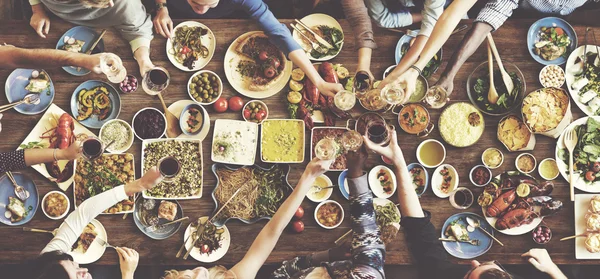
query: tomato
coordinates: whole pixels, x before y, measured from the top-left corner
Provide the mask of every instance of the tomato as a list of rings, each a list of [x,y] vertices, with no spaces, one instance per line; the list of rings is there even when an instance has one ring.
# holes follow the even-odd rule
[[[233,96],[235,97],[231,97],[228,102],[228,106],[230,110],[236,112],[241,110],[244,104],[244,103],[241,97],[237,96]]]
[[[558,36],[560,36],[566,33],[564,31],[562,28],[558,27],[557,27],[556,26],[555,31]]]
[[[243,117],[248,120],[250,120],[250,119],[252,112],[251,110],[247,109],[246,108],[243,112]]]
[[[269,62],[271,63],[269,64],[275,68],[275,69],[279,68],[280,64],[280,63],[279,59],[275,58],[271,58]]]
[[[264,61],[268,59],[268,55],[266,51],[261,51],[259,54],[259,59],[262,61]]]
[[[585,179],[588,181],[593,181],[596,177],[594,172],[590,171],[587,171],[585,175]]]
[[[293,231],[297,233],[301,233],[304,229],[304,223],[301,221],[300,220],[292,222],[292,227]]]
[[[295,213],[294,216],[296,219],[300,220],[304,215],[304,209],[302,207],[298,207],[298,208]]]
[[[201,246],[201,253],[205,254],[209,252],[209,246],[206,244],[205,244]]]
[[[222,97],[220,97],[213,105],[214,110],[217,112],[221,113],[226,111],[228,107],[228,103],[226,99]]]
[[[190,52],[192,50],[186,46],[183,46],[180,52],[182,53],[180,54],[186,54]]]
[[[270,66],[266,68],[265,67],[264,74],[267,78],[271,78],[275,76],[276,73],[274,68]]]
[[[593,163],[593,164],[591,168],[592,171],[596,173],[600,172],[600,162],[597,162]]]
[[[266,111],[262,110],[261,110],[256,113],[255,114],[255,119],[258,121],[262,121],[266,116]]]

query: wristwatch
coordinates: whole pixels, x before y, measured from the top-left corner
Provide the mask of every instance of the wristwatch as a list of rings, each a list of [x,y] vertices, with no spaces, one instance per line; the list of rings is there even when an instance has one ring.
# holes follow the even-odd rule
[[[159,2],[161,3],[156,3],[156,7],[155,5],[156,11],[162,10],[160,9],[165,8],[167,7],[167,3],[165,2]]]

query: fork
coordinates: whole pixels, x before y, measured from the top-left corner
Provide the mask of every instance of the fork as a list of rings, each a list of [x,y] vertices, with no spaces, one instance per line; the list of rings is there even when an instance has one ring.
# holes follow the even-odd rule
[[[96,238],[96,239],[101,246],[105,246],[111,248],[116,249],[116,247],[111,245],[105,240],[101,239],[103,238],[97,237]]]
[[[8,178],[10,179],[15,188],[14,193],[15,191],[16,196],[23,201],[24,201],[29,198],[30,195],[28,191],[23,187],[17,184],[16,180],[15,180],[13,175],[10,171],[6,173]]]
[[[292,24],[289,25],[294,29],[310,43],[312,48],[316,51],[322,54],[326,53],[328,50],[322,47],[319,43],[315,42],[312,40],[299,29],[296,25]]]
[[[569,152],[569,175],[570,193],[570,197],[571,201],[574,201],[574,189],[573,166],[573,153],[578,141],[577,135],[575,129],[571,129],[565,133],[564,139],[564,144],[566,148]]]

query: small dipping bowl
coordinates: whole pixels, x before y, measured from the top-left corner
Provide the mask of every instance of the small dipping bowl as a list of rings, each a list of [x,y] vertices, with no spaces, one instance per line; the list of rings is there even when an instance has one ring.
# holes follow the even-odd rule
[[[248,102],[243,106],[242,112],[242,116],[245,121],[250,122],[261,124],[262,122],[268,118],[269,114],[269,110],[267,106],[264,102],[257,100],[253,100]],[[243,113],[247,110],[245,109],[250,109],[250,104],[254,104],[252,103],[261,105],[266,113],[265,117],[262,120],[258,121],[247,118],[246,117]],[[251,113],[253,113],[252,110]]]
[[[543,179],[548,180],[553,180],[557,178],[560,173],[555,159],[553,158],[546,158],[541,161],[538,167],[538,170],[539,174]],[[552,176],[548,177],[548,174],[544,174],[543,170],[541,169],[548,167],[552,167],[551,164],[553,164],[556,169],[556,171]]]
[[[69,213],[70,207],[70,201],[69,199],[63,192],[59,191],[49,191],[43,198],[41,203],[41,207],[44,214],[49,218],[53,220],[58,220],[63,218]],[[67,202],[67,206],[65,212],[63,212],[60,216],[56,217],[51,216],[46,212],[45,208],[45,204],[46,200],[51,194],[56,194],[54,193],[61,195],[65,198]]]
[[[549,242],[551,240],[552,236],[552,232],[549,227],[548,227],[544,225],[541,225],[537,227],[532,231],[532,238],[535,243],[540,244],[545,244]]]
[[[471,170],[469,174],[469,178],[472,184],[478,187],[483,187],[487,185],[491,182],[492,178],[492,171],[487,167],[483,165],[475,165]],[[486,183],[480,184],[475,182],[474,177],[475,172],[479,170],[480,169],[482,170],[489,175],[488,179],[484,182]]]
[[[504,156],[502,152],[502,151],[497,148],[491,147],[492,148],[487,148],[482,154],[482,162],[487,168],[491,169],[495,169],[499,167],[503,164],[504,160]],[[486,153],[491,153],[494,152],[498,152],[500,155],[500,159],[501,157],[500,163],[496,165],[493,165],[486,161],[485,156],[486,158]]]
[[[530,153],[523,153],[519,155],[518,155],[515,161],[515,166],[517,170],[523,173],[528,174],[534,171],[537,165],[537,162],[535,157]],[[532,158],[533,160],[533,167],[532,169],[527,171],[520,168],[519,167],[518,163],[521,158],[527,156],[528,156]]]
[[[185,106],[180,115],[179,120],[179,124],[180,128],[185,135],[188,135],[193,136],[198,134],[203,130],[206,120],[204,117],[206,113],[205,109],[201,106],[195,103],[194,103],[186,106]],[[189,112],[190,109],[195,109],[199,111],[200,118],[201,117],[202,117],[200,125],[200,127],[197,131],[193,132],[189,132],[188,130],[189,126],[187,123],[188,118],[191,116]]]
[[[134,141],[135,138],[133,129],[130,124],[120,119],[112,119],[114,120],[110,120],[104,124],[101,128],[99,132],[99,137],[105,144],[109,144],[111,142],[108,140],[103,138],[103,132],[107,126],[112,125],[112,123],[116,123],[116,122],[120,123],[126,127],[128,131],[129,140],[128,141],[127,146],[120,149],[115,149],[114,146],[109,146],[106,150],[111,153],[123,153],[128,150],[132,145]]]
[[[317,205],[315,209],[314,214],[315,221],[322,227],[326,229],[333,229],[337,227],[343,222],[344,218],[344,211],[342,206],[337,202],[333,200],[326,200]],[[329,203],[337,205],[341,210],[341,217],[338,223],[332,226],[327,226],[318,221],[318,210],[324,205]]]
[[[139,85],[138,80],[135,76],[131,75],[127,75],[125,79],[120,83],[119,84],[119,88],[121,93],[125,93],[125,94],[134,92],[137,90],[138,86]]]
[[[325,192],[323,196],[319,198],[315,196],[312,189],[307,192],[306,197],[310,200],[314,202],[322,202],[328,199],[329,199],[333,192],[333,188],[327,188],[329,189],[324,189],[320,191]],[[328,186],[333,184],[330,178],[324,174],[321,174],[315,181],[315,185],[317,181],[320,181],[325,182],[326,185],[324,186],[317,185],[317,186],[322,187]]]
[[[152,107],[147,107],[138,111],[134,116],[132,120],[132,124],[131,126],[133,129],[134,135],[139,139],[143,141],[145,139],[138,135],[135,129],[136,128],[135,124],[135,120],[140,113],[146,110],[154,110],[161,114],[164,122],[164,128],[160,136],[156,138],[161,138],[166,134],[167,126],[167,122],[166,117],[164,114],[164,113],[157,109]]]
[[[435,168],[439,166],[445,161],[446,155],[446,149],[444,145],[439,141],[434,139],[429,139],[422,141],[418,146],[416,151],[416,155],[418,162],[422,165],[427,168]],[[442,153],[442,159],[438,162],[435,163],[437,164],[430,165],[424,162],[425,161],[421,156],[421,149],[423,148],[427,148],[433,146],[433,145],[437,145],[437,147],[441,147]]]
[[[564,84],[566,80],[566,75],[564,70],[558,65],[547,65],[539,72],[539,81],[542,86],[546,88],[551,87],[561,88]],[[555,77],[551,77],[552,73],[556,75]],[[553,82],[554,79],[556,79],[556,83]],[[550,82],[545,80],[550,79]]]

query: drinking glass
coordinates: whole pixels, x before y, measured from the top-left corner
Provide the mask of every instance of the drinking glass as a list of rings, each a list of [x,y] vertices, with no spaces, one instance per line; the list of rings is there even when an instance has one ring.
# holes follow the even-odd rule
[[[144,76],[142,82],[142,87],[145,92],[150,95],[157,95],[166,89],[169,84],[170,80],[170,76],[168,72],[165,68],[161,67],[155,67],[147,72]]]
[[[89,136],[83,140],[81,145],[82,147],[82,155],[81,157],[89,161],[93,161],[98,158],[104,153],[105,147],[104,143],[101,140],[94,136]]]
[[[395,127],[390,125],[389,127],[386,122],[379,119],[374,119],[369,121],[366,125],[366,133],[369,139],[374,143],[384,146],[389,144],[390,140],[389,131],[395,131]]]
[[[316,144],[315,149],[315,156],[320,159],[323,160],[331,160],[335,158],[337,154],[338,148],[337,143],[331,138],[327,137],[322,139]]]
[[[432,86],[426,93],[424,100],[424,102],[432,108],[437,109],[444,107],[449,100],[447,96],[447,92],[444,88],[437,86]]]
[[[381,98],[387,102],[388,104],[393,105],[400,104],[404,99],[406,93],[404,88],[403,87],[400,83],[395,82],[393,83],[388,84],[383,88],[381,90]]]
[[[360,71],[355,74],[354,79],[353,86],[353,90],[358,96],[360,98],[365,95],[366,92],[371,88],[372,84],[372,82],[369,75],[366,71]]]
[[[341,143],[343,148],[347,151],[356,151],[361,147],[363,143],[363,139],[361,135],[357,131],[353,130],[349,130],[345,132],[344,132],[341,137]]]
[[[127,75],[127,71],[123,65],[122,60],[117,55],[110,53],[103,53],[100,57],[100,69],[107,77],[110,82],[115,83],[120,83],[125,79]]]
[[[158,167],[159,171],[164,178],[163,181],[170,183],[180,174],[181,170],[181,164],[178,159],[173,156],[165,156],[158,161]]]
[[[453,192],[451,194],[449,198],[451,204],[454,208],[459,209],[467,209],[473,204],[474,198],[472,191],[467,188],[463,187],[459,187]]]
[[[337,108],[343,111],[347,111],[353,108],[356,102],[356,96],[352,92],[345,90],[343,90],[335,94],[334,99],[334,103]]]

